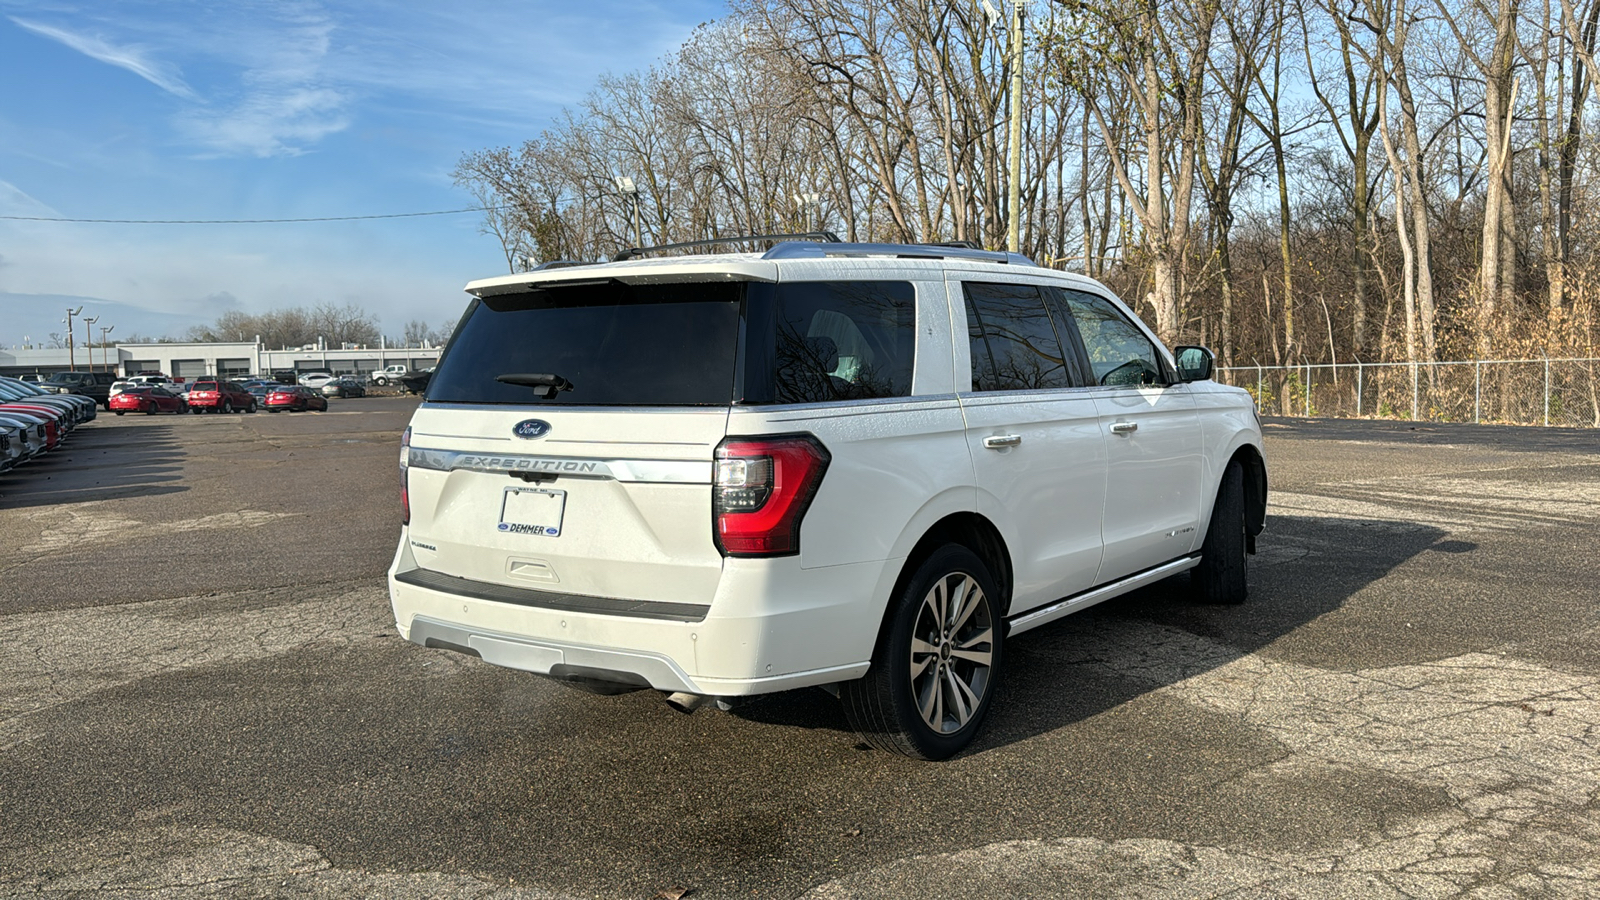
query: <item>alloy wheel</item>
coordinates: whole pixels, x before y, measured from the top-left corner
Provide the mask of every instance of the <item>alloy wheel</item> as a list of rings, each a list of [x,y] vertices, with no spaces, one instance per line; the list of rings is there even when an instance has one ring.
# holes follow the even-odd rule
[[[937,580],[922,600],[912,632],[909,662],[911,683],[917,707],[925,723],[938,734],[951,734],[964,728],[980,708],[991,682],[995,626],[992,603],[976,580],[964,572],[953,572]]]

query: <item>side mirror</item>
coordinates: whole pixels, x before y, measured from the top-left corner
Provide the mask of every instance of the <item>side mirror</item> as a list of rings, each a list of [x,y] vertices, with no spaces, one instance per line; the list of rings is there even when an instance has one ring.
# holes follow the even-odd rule
[[[1175,355],[1178,380],[1184,383],[1211,379],[1215,365],[1214,355],[1207,348],[1199,346],[1181,346],[1176,349]]]

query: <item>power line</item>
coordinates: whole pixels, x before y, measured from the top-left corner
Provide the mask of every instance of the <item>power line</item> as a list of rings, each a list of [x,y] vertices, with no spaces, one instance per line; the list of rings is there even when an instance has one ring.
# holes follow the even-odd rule
[[[270,219],[159,220],[151,219],[101,219],[0,215],[1,220],[95,224],[185,225],[276,224],[392,219],[448,215],[503,209],[507,206],[475,207],[450,210],[387,214]]]

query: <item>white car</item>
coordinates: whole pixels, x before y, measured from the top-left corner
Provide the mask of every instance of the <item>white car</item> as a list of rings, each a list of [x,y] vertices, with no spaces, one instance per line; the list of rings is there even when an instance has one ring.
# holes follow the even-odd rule
[[[942,246],[783,242],[765,253],[633,259],[500,276],[467,285],[474,298],[403,439],[400,460],[405,523],[388,579],[398,630],[410,640],[604,692],[655,688],[681,709],[814,685],[839,694],[850,722],[871,745],[925,759],[944,759],[969,744],[992,703],[1010,637],[1180,572],[1200,602],[1237,603],[1246,599],[1246,558],[1264,524],[1267,487],[1261,432],[1248,393],[1210,381],[1212,354],[1196,346],[1172,354],[1104,285],[1008,254]]]
[[[335,380],[337,376],[328,373],[320,372],[313,372],[298,376],[297,380],[298,384],[318,390],[330,382]]]
[[[113,382],[108,391],[108,403],[110,396],[115,396],[128,387],[144,385],[151,386],[161,386],[177,393],[182,389],[179,382],[164,375],[134,375]]]

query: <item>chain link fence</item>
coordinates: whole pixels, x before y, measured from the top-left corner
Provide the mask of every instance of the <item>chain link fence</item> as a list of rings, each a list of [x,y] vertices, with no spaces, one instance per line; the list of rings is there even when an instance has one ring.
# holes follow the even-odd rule
[[[1216,380],[1249,390],[1260,412],[1266,415],[1387,418],[1426,421],[1600,427],[1600,359],[1496,360],[1424,363],[1358,363],[1219,367]]]

